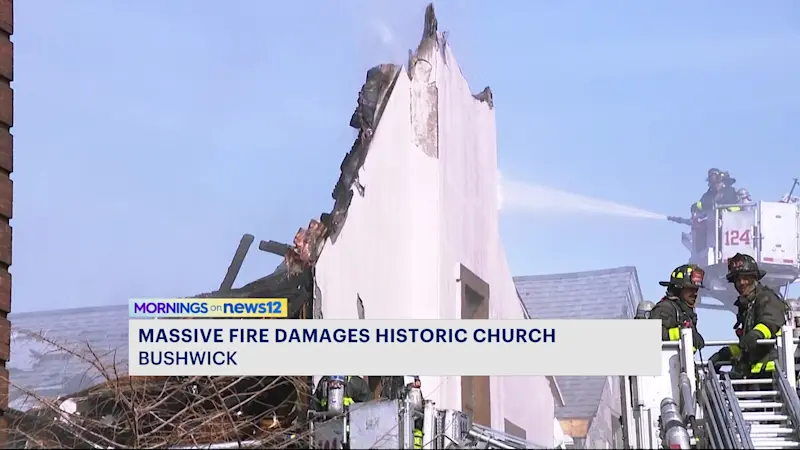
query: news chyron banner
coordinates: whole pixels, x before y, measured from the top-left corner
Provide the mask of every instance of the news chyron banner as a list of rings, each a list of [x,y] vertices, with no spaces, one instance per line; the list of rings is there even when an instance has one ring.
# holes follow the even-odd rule
[[[323,319],[319,320],[241,320],[254,318],[286,319],[288,303],[286,299],[131,299],[129,330],[129,373],[134,376],[283,376],[325,374],[358,374],[362,375],[415,374],[426,376],[612,376],[616,375],[657,376],[662,374],[661,322],[656,320],[360,320]]]

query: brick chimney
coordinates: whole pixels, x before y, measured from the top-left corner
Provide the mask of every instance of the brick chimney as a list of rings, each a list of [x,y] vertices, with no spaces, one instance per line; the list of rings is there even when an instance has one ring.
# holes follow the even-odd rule
[[[13,0],[0,0],[0,448],[6,448],[7,432],[7,425],[4,413],[8,406],[9,388],[8,378],[9,374],[6,365],[10,355],[10,324],[8,317],[11,307],[11,276],[8,270],[11,264],[12,234],[10,223],[12,212],[13,191],[10,177],[13,167],[13,138],[10,132],[13,122],[13,91],[11,87],[13,76],[13,45],[10,38],[13,31]]]

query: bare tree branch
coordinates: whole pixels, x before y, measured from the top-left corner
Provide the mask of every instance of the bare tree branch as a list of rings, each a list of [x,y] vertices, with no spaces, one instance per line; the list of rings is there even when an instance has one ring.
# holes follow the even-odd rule
[[[54,352],[68,355],[87,367],[85,377],[100,376],[102,382],[80,392],[61,398],[45,398],[9,380],[15,390],[33,400],[34,407],[25,411],[9,410],[9,447],[16,448],[165,448],[186,447],[203,448],[215,443],[238,443],[242,448],[255,441],[259,447],[280,448],[308,448],[309,438],[303,414],[299,407],[310,395],[306,377],[131,377],[126,375],[125,362],[118,359],[115,352],[98,352],[87,342],[72,345],[56,342],[41,333],[17,332],[44,344]]]

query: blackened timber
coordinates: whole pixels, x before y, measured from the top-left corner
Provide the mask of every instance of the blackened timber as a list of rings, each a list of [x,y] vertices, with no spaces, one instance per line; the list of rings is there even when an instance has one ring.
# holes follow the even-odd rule
[[[289,245],[274,241],[273,240],[267,241],[262,240],[259,244],[259,250],[280,256],[285,256],[292,249]]]
[[[231,290],[233,287],[235,280],[239,273],[250,247],[254,241],[254,236],[250,234],[244,234],[241,239],[239,245],[229,266],[226,274],[219,288],[219,291],[224,292]]]

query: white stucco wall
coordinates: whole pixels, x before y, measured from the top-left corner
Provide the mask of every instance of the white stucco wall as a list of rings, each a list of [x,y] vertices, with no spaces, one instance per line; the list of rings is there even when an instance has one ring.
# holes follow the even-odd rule
[[[327,242],[316,265],[316,278],[324,318],[357,318],[357,297],[363,300],[366,318],[459,318],[460,312],[459,268],[461,263],[490,285],[490,318],[525,318],[500,241],[497,208],[497,154],[494,111],[485,103],[474,98],[449,48],[440,49],[422,42],[418,63],[412,68],[413,80],[402,72],[385,109],[360,175],[360,182],[365,188],[364,196],[355,193],[344,227],[335,243]],[[517,377],[491,378],[492,427],[503,431],[505,418],[526,430],[528,441],[550,447],[553,442],[554,399],[548,381],[543,377]],[[460,377],[422,377],[423,393],[441,408],[461,409]]]
[[[585,440],[585,448],[605,448],[609,449],[618,448],[622,448],[622,437],[620,421],[621,411],[621,401],[619,389],[620,381],[617,377],[608,377],[608,381],[605,386],[601,397],[601,401],[596,414],[592,421]]]

